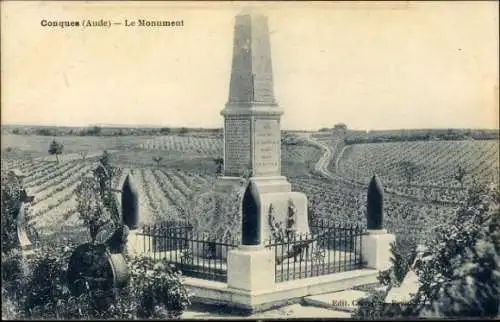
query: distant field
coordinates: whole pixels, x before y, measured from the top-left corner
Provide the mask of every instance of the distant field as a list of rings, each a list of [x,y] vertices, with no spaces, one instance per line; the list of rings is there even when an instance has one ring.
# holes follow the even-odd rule
[[[176,135],[170,135],[168,136],[162,136],[154,137],[140,144],[139,148],[147,150],[164,151],[193,152],[203,155],[214,156],[223,155],[223,140],[215,138],[209,137],[180,136]]]
[[[469,140],[465,141],[426,141],[360,144],[346,146],[338,165],[338,173],[343,176],[362,183],[367,184],[375,172],[385,185],[406,185],[406,180],[402,168],[398,165],[402,161],[411,161],[421,168],[414,179],[413,184],[423,186],[460,187],[460,183],[453,179],[458,166],[464,167],[468,172],[464,179],[464,184],[468,186],[474,177],[498,184],[499,158],[499,142],[494,140],[481,141],[477,140]]]
[[[110,136],[97,137],[89,136],[66,136],[54,137],[48,136],[26,135],[2,134],[1,140],[2,156],[7,148],[18,149],[33,157],[47,156],[49,145],[54,139],[64,145],[63,154],[73,154],[85,151],[90,153],[95,152],[101,152],[106,149],[109,150],[127,150],[148,140],[151,137],[131,136],[118,136],[114,137]]]

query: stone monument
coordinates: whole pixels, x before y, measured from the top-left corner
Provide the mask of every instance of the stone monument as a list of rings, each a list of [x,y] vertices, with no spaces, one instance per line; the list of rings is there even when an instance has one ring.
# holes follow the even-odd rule
[[[259,198],[261,205],[259,211],[262,241],[267,240],[272,234],[270,222],[283,222],[283,227],[298,233],[309,233],[306,194],[291,191],[291,185],[281,173],[281,140],[280,119],[284,112],[279,106],[274,96],[269,30],[267,17],[257,13],[247,12],[236,15],[235,22],[232,65],[229,90],[229,99],[221,114],[224,118],[224,166],[223,173],[218,182],[218,190],[239,183],[242,176],[248,175]],[[286,227],[290,207],[297,215],[292,227]]]

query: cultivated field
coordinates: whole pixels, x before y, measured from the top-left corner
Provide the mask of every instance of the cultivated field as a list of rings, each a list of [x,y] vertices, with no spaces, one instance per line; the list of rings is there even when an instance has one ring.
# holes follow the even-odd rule
[[[223,154],[223,140],[220,138],[215,138],[207,137],[203,138],[191,136],[185,136],[171,135],[167,136],[154,137],[139,145],[140,149],[151,150],[187,152],[194,152],[201,155],[214,156],[219,156]]]
[[[304,137],[298,141],[282,145],[282,171],[292,183],[294,190],[305,192],[309,199],[309,212],[312,217],[329,219],[340,222],[365,223],[366,187],[373,172],[381,177],[386,189],[385,211],[388,229],[397,233],[410,233],[423,234],[458,207],[466,191],[452,177],[457,165],[462,164],[473,174],[482,178],[491,178],[498,185],[498,174],[493,166],[498,166],[498,141],[458,141],[381,143],[344,146],[341,134],[322,133]],[[61,137],[55,138],[64,143],[65,154],[60,157],[61,162],[46,158],[48,146],[53,137],[3,135],[2,140],[2,168],[18,168],[27,174],[25,184],[29,193],[35,195],[29,222],[43,238],[58,238],[63,235],[81,239],[84,231],[75,211],[76,203],[74,189],[84,174],[88,173],[95,164],[96,157],[105,149],[111,152],[111,163],[118,168],[118,173],[113,179],[113,186],[120,188],[127,174],[132,176],[139,191],[142,224],[156,223],[185,217],[190,205],[199,192],[210,188],[216,179],[216,164],[214,159],[222,156],[222,139],[213,137],[173,136],[143,137]],[[409,159],[423,168],[410,187],[406,185],[405,179],[396,165],[400,162]],[[325,165],[318,165],[319,160],[324,157],[326,151],[330,151]],[[464,179],[465,186],[469,185],[472,175]],[[87,158],[82,158],[81,151],[88,151]],[[156,163],[152,158],[160,156],[162,161]]]
[[[462,165],[468,172],[464,179],[464,185],[469,185],[474,177],[488,179],[498,185],[499,147],[498,141],[491,140],[485,141],[466,140],[462,141],[397,142],[388,143],[357,144],[346,147],[338,167],[339,174],[351,178],[356,181],[364,183],[368,182],[373,173],[377,173],[386,185],[407,185],[403,170],[399,165],[403,161],[412,161],[422,169],[415,176],[415,184],[420,186],[443,187],[460,187],[460,183],[453,179],[458,165]]]

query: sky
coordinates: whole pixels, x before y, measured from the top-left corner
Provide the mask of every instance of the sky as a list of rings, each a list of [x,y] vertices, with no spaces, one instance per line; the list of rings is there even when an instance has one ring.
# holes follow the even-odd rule
[[[343,122],[350,128],[363,130],[417,128],[499,128],[498,1],[442,2],[360,2],[263,3],[225,2],[216,3],[113,2],[43,2],[1,1],[1,124],[80,125],[99,124],[208,127],[223,127],[221,112],[228,100],[233,38],[234,18],[245,6],[268,15],[276,100],[285,111],[281,123],[283,129],[313,130]],[[41,26],[41,20],[101,20],[121,21],[125,19],[184,20],[184,26],[173,28],[138,28],[119,26],[109,28],[50,28]]]

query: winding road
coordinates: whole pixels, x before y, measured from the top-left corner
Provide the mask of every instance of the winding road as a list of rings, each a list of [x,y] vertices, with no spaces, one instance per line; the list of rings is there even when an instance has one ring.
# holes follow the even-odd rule
[[[328,170],[328,166],[332,161],[334,154],[331,148],[327,145],[323,143],[306,136],[305,141],[309,144],[317,147],[324,151],[324,153],[316,163],[314,167],[314,171],[325,177],[335,180],[341,181],[346,184],[357,187],[363,187],[363,185],[357,182],[344,178],[341,176],[334,174]],[[337,157],[336,163],[337,165],[339,160],[342,154],[343,150],[342,150]]]

